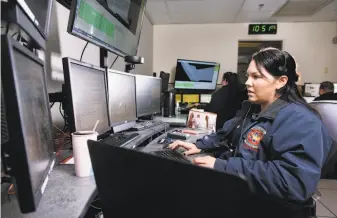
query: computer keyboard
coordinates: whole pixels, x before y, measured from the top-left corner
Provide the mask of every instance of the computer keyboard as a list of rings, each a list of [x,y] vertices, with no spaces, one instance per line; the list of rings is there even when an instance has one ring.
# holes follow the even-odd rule
[[[102,140],[102,142],[103,142],[110,145],[122,147],[126,145],[136,139],[140,137],[140,134],[136,133],[128,134],[116,133]]]
[[[163,150],[155,151],[151,152],[152,154],[166,158],[172,160],[174,160],[186,163],[191,163],[191,161],[187,159],[184,155],[175,150],[169,149],[165,149]]]
[[[136,131],[138,131],[154,127],[155,126],[157,126],[164,123],[161,121],[144,121],[146,122],[141,122],[136,124],[131,130]]]

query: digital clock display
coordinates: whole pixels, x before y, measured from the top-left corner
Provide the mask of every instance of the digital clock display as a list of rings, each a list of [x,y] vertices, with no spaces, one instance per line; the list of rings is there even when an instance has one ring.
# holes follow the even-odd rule
[[[248,33],[249,35],[262,34],[277,34],[277,24],[249,24],[249,29]]]

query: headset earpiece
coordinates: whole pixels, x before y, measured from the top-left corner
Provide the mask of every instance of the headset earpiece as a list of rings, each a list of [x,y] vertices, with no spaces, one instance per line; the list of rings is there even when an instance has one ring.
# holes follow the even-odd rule
[[[284,66],[279,66],[279,68],[278,68],[280,72],[282,72],[287,73],[288,69]]]
[[[283,50],[282,52],[284,56],[284,66],[279,66],[278,70],[279,68],[279,71],[286,73],[288,72],[287,66],[286,55],[286,54]]]

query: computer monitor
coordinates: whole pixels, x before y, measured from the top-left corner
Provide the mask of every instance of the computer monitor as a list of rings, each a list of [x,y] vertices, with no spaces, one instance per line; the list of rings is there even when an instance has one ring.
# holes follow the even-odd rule
[[[50,20],[52,8],[52,4],[53,0],[13,0],[11,1],[1,1],[2,12],[1,17],[2,20],[16,25],[18,26],[17,31],[20,32],[20,37],[25,40],[29,42],[29,46],[33,48],[39,48],[45,49],[46,44],[46,40],[48,36]]]
[[[69,127],[71,132],[88,130],[92,130],[97,120],[100,120],[96,130],[100,135],[111,129],[109,123],[108,106],[107,101],[106,78],[106,70],[90,64],[85,63],[69,58],[63,58],[64,79],[65,81],[64,92],[66,97],[66,101],[64,105],[64,109],[66,114]]]
[[[47,38],[49,30],[49,26],[53,0],[39,0],[37,5],[37,0],[27,0],[21,1],[23,0],[17,0],[18,4],[21,6],[33,23],[44,37],[45,38]]]
[[[110,124],[114,132],[119,132],[133,127],[137,119],[136,112],[136,93],[135,76],[131,74],[109,69],[107,79],[109,114],[110,120]]]
[[[214,62],[194,61],[188,60],[178,59],[176,68],[175,83],[174,85],[175,89],[183,89],[206,90],[215,90],[219,72],[220,68],[220,64]]]
[[[152,115],[156,114],[161,112],[161,105],[160,107],[161,99],[161,82],[162,82],[160,78],[151,77],[149,76],[137,75],[136,78],[136,92],[137,112],[137,116],[138,118],[143,116]]]
[[[203,103],[210,103],[212,96],[211,94],[201,94],[200,97],[200,102]]]
[[[54,164],[54,149],[52,124],[46,85],[46,81],[44,69],[44,62],[37,58],[33,53],[11,38],[3,35],[1,38],[1,58],[2,66],[1,70],[2,100],[2,111],[7,111],[6,116],[2,115],[2,123],[7,124],[2,127],[1,132],[6,134],[6,140],[2,141],[2,161],[5,172],[14,177],[14,185],[21,212],[26,213],[36,211],[38,205],[47,185],[48,180],[48,176]]]
[[[319,93],[320,83],[305,83],[304,86],[304,96],[307,97],[318,97],[319,95]]]
[[[121,1],[111,0],[106,1],[104,0],[73,0],[69,19],[68,32],[83,39],[120,55],[136,56],[143,20],[146,2],[148,0],[125,0]]]

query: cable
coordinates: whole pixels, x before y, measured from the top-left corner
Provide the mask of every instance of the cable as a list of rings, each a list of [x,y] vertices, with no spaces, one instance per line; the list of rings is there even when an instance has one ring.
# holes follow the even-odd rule
[[[56,126],[53,124],[54,127],[66,136],[71,137],[71,136],[64,132]]]
[[[54,106],[55,102],[53,102],[50,107],[50,109]]]
[[[67,125],[67,121],[65,116],[62,112],[61,110],[62,104],[61,102],[59,106],[59,111],[64,121],[63,133],[64,132],[66,132]]]
[[[61,144],[57,150],[56,152],[56,156],[58,156],[63,147],[65,147],[66,144],[67,146],[66,141],[66,137],[70,138],[68,137],[71,137],[66,133],[60,129],[55,125],[53,123],[54,128],[55,128],[62,133],[63,133],[64,137],[63,135],[63,145]]]
[[[83,49],[80,57],[80,61],[82,61],[83,56],[84,52],[85,51],[87,47],[89,42],[87,42]]]
[[[110,69],[111,69],[117,60],[119,56],[117,54],[116,57],[110,67]]]
[[[5,34],[7,35],[9,31],[10,26],[8,22],[6,26],[6,30]]]
[[[99,212],[96,216],[95,214],[95,218],[100,218],[103,214],[103,212]]]
[[[92,205],[89,206],[95,209],[99,210],[103,209]]]
[[[61,110],[62,106],[62,103],[60,103],[59,106],[59,111],[63,119],[65,119],[63,114]]]
[[[93,208],[98,209],[96,210],[101,210],[102,208],[97,207],[93,205],[93,203],[101,199],[99,197],[97,198],[93,201],[92,201],[90,206]]]

